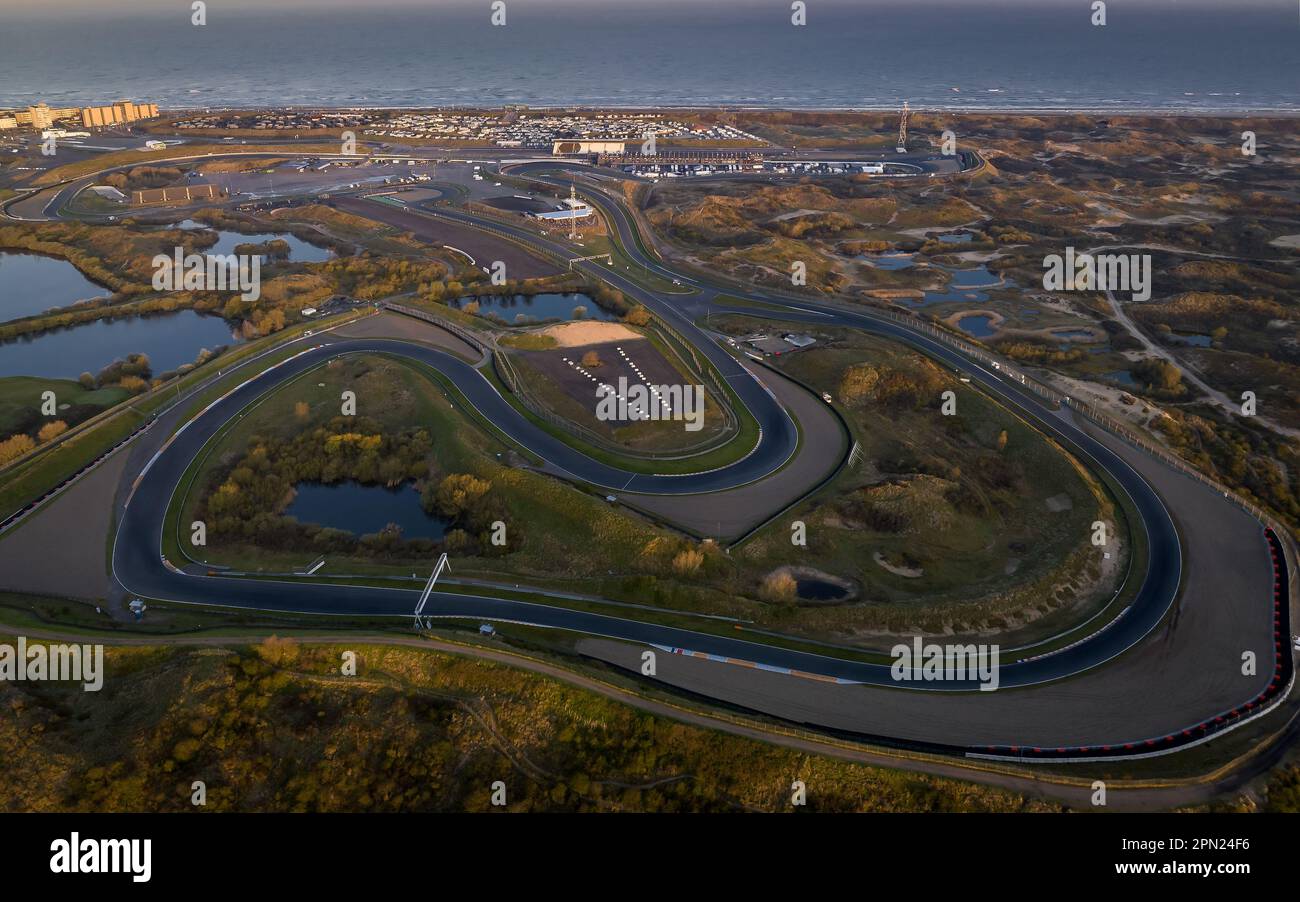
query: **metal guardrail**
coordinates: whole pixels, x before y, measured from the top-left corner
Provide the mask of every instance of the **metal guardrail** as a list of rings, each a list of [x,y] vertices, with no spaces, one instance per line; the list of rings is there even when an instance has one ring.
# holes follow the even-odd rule
[[[490,339],[486,340],[472,331],[454,322],[449,318],[440,316],[425,310],[385,301],[379,303],[380,308],[429,322],[448,331],[477,349],[485,355],[490,355],[496,346]]]
[[[738,431],[739,427],[738,415],[731,405],[729,396],[711,365],[706,361],[701,362],[696,348],[667,323],[657,316],[652,327],[667,336],[666,345],[688,370],[699,375],[707,384],[714,395],[725,422],[724,431],[728,433]],[[688,362],[683,355],[683,352],[691,358]]]

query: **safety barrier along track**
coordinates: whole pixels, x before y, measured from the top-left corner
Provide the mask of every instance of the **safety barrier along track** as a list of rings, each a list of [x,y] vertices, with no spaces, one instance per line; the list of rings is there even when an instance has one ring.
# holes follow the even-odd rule
[[[1261,692],[1243,704],[1224,711],[1175,733],[1120,744],[1048,748],[1012,746],[988,746],[968,751],[971,757],[1015,758],[1026,760],[1081,761],[1146,757],[1200,744],[1222,733],[1268,713],[1284,700],[1289,693],[1294,679],[1294,661],[1290,646],[1289,571],[1281,540],[1272,527],[1265,527],[1264,534],[1269,547],[1273,571],[1273,646],[1271,658],[1272,678]]]

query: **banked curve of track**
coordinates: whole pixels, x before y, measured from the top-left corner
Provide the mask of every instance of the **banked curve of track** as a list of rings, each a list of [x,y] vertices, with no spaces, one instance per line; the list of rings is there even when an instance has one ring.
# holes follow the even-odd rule
[[[732,466],[697,475],[659,476],[627,473],[583,455],[526,419],[472,366],[444,351],[389,339],[349,339],[311,348],[245,382],[209,406],[177,432],[146,466],[127,500],[113,548],[114,576],[127,591],[149,598],[267,610],[347,615],[410,615],[419,592],[413,590],[193,575],[167,567],[161,553],[165,513],[187,467],[219,430],[260,397],[330,359],[346,354],[377,353],[406,358],[435,369],[452,383],[478,413],[511,438],[578,479],[597,485],[622,485],[626,490],[674,494],[715,491],[759,478],[786,459],[791,437],[783,437],[775,400],[763,392],[766,404],[750,411],[764,424],[764,439],[752,455]],[[711,655],[819,676],[837,681],[944,691],[969,691],[978,687],[973,682],[897,682],[886,665],[848,660],[728,637],[510,599],[434,592],[425,611],[431,615],[526,623]],[[1075,674],[1109,660],[1139,639],[1162,614],[1178,584],[1178,570],[1149,569],[1133,605],[1112,627],[1063,653],[1001,665],[1000,684],[1006,687],[1031,685]],[[1145,482],[1101,445],[1092,448],[1100,465],[1114,467],[1116,477],[1155,525],[1147,524],[1155,561],[1163,558],[1168,542],[1177,548],[1177,536],[1158,498]],[[1095,444],[1081,431],[1073,437],[1081,443]]]

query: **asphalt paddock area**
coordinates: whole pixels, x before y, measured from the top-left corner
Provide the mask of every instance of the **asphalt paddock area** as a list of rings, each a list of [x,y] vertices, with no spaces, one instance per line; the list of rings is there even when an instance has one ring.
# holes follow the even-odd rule
[[[512,279],[534,278],[559,274],[561,268],[529,253],[520,245],[488,233],[443,219],[433,218],[376,201],[357,197],[340,197],[332,202],[338,209],[408,231],[421,240],[443,247],[452,247],[470,255],[479,267],[491,266],[494,261],[505,263],[507,276]]]

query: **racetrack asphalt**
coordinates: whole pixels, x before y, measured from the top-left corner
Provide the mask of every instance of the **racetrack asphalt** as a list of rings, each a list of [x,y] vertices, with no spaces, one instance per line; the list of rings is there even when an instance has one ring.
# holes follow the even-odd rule
[[[532,623],[671,649],[684,649],[848,681],[838,684],[682,655],[661,656],[659,679],[799,722],[917,743],[988,745],[1071,745],[1130,742],[1177,729],[1255,698],[1273,674],[1266,665],[1250,676],[1242,674],[1241,653],[1255,650],[1264,661],[1272,649],[1269,557],[1258,522],[1213,490],[1086,423],[1043,407],[1037,400],[939,342],[889,321],[809,304],[787,304],[782,318],[865,328],[903,340],[957,368],[1109,472],[1131,496],[1147,530],[1152,559],[1137,599],[1117,623],[1086,643],[1036,661],[1003,665],[1001,692],[905,692],[877,667],[743,641],[509,600],[434,593],[427,610],[435,615]],[[279,610],[407,614],[418,592],[186,576],[165,569],[159,556],[162,515],[171,491],[162,487],[187,466],[183,445],[223,421],[220,415],[198,420],[160,455],[128,506],[113,557],[115,575],[130,589],[154,597]],[[693,329],[691,316],[710,307],[715,291],[686,301],[691,317],[666,300],[650,295],[648,306],[675,323],[706,355],[736,361]],[[639,257],[624,231],[630,226],[620,208],[613,217],[629,251]],[[580,478],[589,462],[570,460],[565,468]],[[626,291],[630,280],[601,271]],[[641,300],[650,294],[633,284],[629,293]],[[967,689],[972,686],[927,684],[924,688]],[[641,264],[668,273],[652,260]],[[650,481],[697,477],[646,477]],[[1180,597],[1180,573],[1187,577]]]
[[[766,403],[753,412],[764,431],[755,453],[730,466],[694,475],[670,476],[632,474],[590,458],[525,419],[472,365],[435,348],[382,339],[350,339],[310,348],[232,390],[183,427],[145,467],[124,509],[113,551],[113,574],[125,589],[145,597],[330,614],[405,614],[414,610],[415,591],[358,586],[322,585],[186,575],[167,568],[160,555],[166,509],[188,465],[214,435],[258,397],[335,356],[353,353],[387,353],[431,366],[450,380],[482,416],[516,442],[582,482],[650,494],[706,493],[750,483],[783,465],[793,451],[796,437],[791,423],[788,435],[781,427],[789,418],[773,397],[762,391]],[[1082,430],[1001,390],[1004,400],[1041,419],[1043,426],[1105,467],[1131,496],[1147,526],[1150,566],[1131,607],[1102,633],[1061,653],[1039,659],[1002,664],[999,681],[1004,688],[1049,681],[1103,664],[1142,638],[1163,616],[1178,590],[1180,551],[1174,526],[1159,498],[1131,466]],[[433,616],[453,616],[528,623],[734,658],[856,683],[898,686],[888,667],[770,646],[726,636],[718,636],[521,601],[435,592],[426,611]],[[977,686],[972,680],[914,684],[931,690],[968,691]]]

